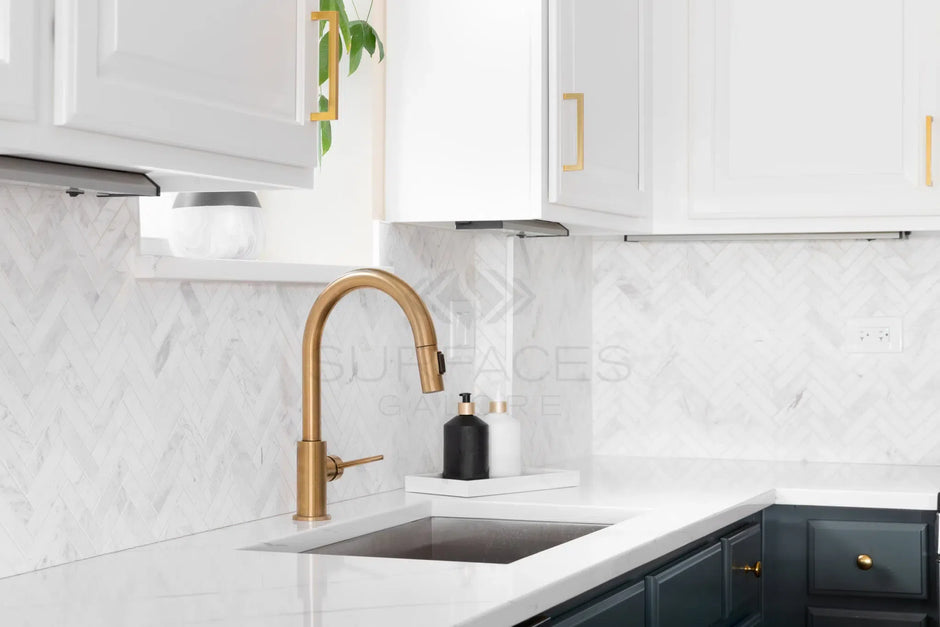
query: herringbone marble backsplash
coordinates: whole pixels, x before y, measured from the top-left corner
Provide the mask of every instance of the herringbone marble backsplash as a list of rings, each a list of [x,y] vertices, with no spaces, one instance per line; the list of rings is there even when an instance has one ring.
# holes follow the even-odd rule
[[[136,280],[130,270],[137,243],[137,218],[134,200],[77,198],[20,186],[0,187],[0,577],[163,539],[294,510],[295,442],[300,433],[300,344],[306,314],[321,287]],[[403,475],[440,468],[441,425],[454,414],[458,391],[493,392],[511,364],[513,298],[510,247],[504,236],[402,227],[383,227],[382,262],[411,283],[427,301],[449,360],[445,394],[420,394],[410,329],[404,316],[388,296],[369,290],[355,292],[338,305],[330,317],[324,341],[324,433],[332,451],[350,458],[383,452],[386,460],[351,471],[329,488],[331,501],[402,487]],[[579,426],[551,420],[532,426],[525,456],[537,462],[569,454],[570,431],[589,431],[589,414]],[[475,321],[474,340],[469,347],[450,348],[450,311],[453,301],[472,303]]]
[[[594,425],[593,448],[598,453],[658,456],[928,464],[940,463],[940,236],[916,235],[907,241],[821,241],[693,243],[651,243],[595,242],[593,250]],[[850,354],[843,350],[846,320],[853,317],[897,316],[903,319],[904,351],[899,354]]]

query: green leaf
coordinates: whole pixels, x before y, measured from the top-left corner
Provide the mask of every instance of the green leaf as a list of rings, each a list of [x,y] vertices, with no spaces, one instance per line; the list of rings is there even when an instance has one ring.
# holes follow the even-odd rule
[[[320,0],[320,11],[337,11],[339,19],[339,28],[343,45],[340,47],[345,47],[349,51],[351,34],[350,33],[350,23],[343,0]],[[321,21],[321,36],[323,32],[322,25],[327,22]]]
[[[374,55],[376,48],[377,34],[374,28],[369,23],[362,21],[363,41],[363,48],[369,53],[370,57]]]
[[[328,52],[328,35],[324,35],[320,37],[319,48],[319,85],[321,85],[327,81],[329,77]]]
[[[341,41],[341,49],[345,47],[348,51],[350,44],[350,24],[343,0],[320,0],[320,11],[337,11]],[[324,20],[320,20],[319,33],[321,38],[327,30],[328,21]]]
[[[385,57],[385,50],[384,45],[380,38],[376,34],[376,40],[379,52],[379,62],[383,61]]]
[[[325,35],[320,38],[319,49],[319,85],[321,85],[329,79],[329,43],[328,35]],[[339,46],[339,60],[341,61],[343,57],[343,47]]]
[[[349,75],[352,75],[359,67],[361,60],[365,37],[361,21],[351,23],[351,45],[349,53],[350,57],[349,64]]]
[[[319,121],[320,139],[320,156],[324,155],[330,150],[332,143],[332,137],[331,122],[327,120]],[[329,102],[327,97],[321,95],[319,98],[319,110],[323,112],[327,111],[329,107]]]

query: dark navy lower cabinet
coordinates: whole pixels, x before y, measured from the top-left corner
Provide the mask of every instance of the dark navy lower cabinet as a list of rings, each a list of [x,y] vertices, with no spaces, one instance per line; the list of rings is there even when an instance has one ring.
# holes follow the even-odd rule
[[[927,615],[923,613],[909,613],[851,610],[832,608],[818,608],[810,607],[808,611],[807,626],[812,627],[927,627],[928,621]]]
[[[809,592],[813,594],[859,595],[925,599],[927,595],[927,523],[874,522],[831,520],[809,520],[808,525]]]
[[[761,514],[755,514],[693,542],[526,621],[516,627],[756,627],[762,624],[760,581],[754,570],[762,558]]]
[[[790,506],[778,506],[764,510],[763,614],[765,627],[938,627],[938,585],[936,567],[932,565],[936,555],[936,512],[926,511]]]
[[[722,547],[720,543],[716,543],[646,578],[649,627],[687,627],[695,625],[706,627],[719,624],[723,618],[723,598]]]
[[[557,627],[646,627],[645,608],[645,585],[641,582],[624,588],[620,589],[560,616],[556,621],[551,623]]]
[[[761,576],[763,571],[762,558],[762,529],[759,523],[721,539],[724,559],[723,574],[725,581],[724,617],[737,626],[743,621],[752,620],[753,615],[759,615],[761,608]]]

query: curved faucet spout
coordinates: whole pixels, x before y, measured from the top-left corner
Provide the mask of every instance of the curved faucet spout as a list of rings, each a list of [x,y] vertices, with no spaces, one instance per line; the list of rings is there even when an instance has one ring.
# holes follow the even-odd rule
[[[328,285],[314,303],[307,318],[303,340],[302,406],[303,414],[302,441],[298,443],[298,509],[295,520],[326,520],[325,486],[327,471],[327,459],[325,443],[321,441],[321,343],[326,320],[338,301],[351,291],[362,288],[375,288],[389,295],[402,309],[411,325],[416,351],[418,367],[423,393],[443,391],[442,375],[445,371],[442,353],[438,352],[436,332],[429,312],[425,304],[411,286],[393,274],[378,269],[359,269],[346,274]]]

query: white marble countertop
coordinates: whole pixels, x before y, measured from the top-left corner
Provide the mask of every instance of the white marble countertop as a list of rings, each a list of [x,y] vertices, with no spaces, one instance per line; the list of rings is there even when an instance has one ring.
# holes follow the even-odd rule
[[[318,524],[298,523],[286,515],[160,543],[0,580],[0,615],[3,625],[129,626],[172,625],[353,626],[374,624],[413,626],[472,625],[512,625],[774,503],[935,510],[940,483],[940,467],[754,462],[596,457],[571,466],[582,470],[581,487],[519,494],[463,499],[391,492],[330,505],[333,521]],[[301,554],[240,549],[266,542],[270,548],[294,546],[312,547],[431,514],[616,523],[604,529],[508,565],[479,564]]]

